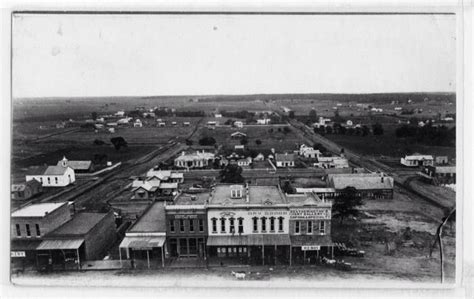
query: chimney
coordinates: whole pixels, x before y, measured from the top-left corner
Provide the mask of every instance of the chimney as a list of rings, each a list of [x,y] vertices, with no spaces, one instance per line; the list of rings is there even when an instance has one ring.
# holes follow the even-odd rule
[[[185,152],[183,150],[181,153],[181,156],[184,156],[185,154]]]
[[[246,185],[246,203],[249,203],[249,187],[247,182]]]

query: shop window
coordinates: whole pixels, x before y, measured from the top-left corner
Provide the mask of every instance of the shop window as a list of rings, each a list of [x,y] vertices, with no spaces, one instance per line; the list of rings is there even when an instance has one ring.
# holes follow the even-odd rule
[[[212,218],[211,220],[212,224],[212,231],[213,233],[217,233],[217,220],[216,218]]]
[[[270,231],[273,232],[275,231],[275,219],[274,217],[270,217]]]
[[[35,224],[36,234],[38,236],[42,235],[41,234],[39,224]]]
[[[266,217],[262,217],[261,219],[262,223],[261,224],[261,228],[262,232],[265,232],[266,230],[266,219],[267,219]]]
[[[300,221],[295,221],[295,234],[300,234]]]
[[[243,222],[243,218],[238,218],[238,233],[241,234],[244,232]]]
[[[312,234],[313,232],[313,223],[312,221],[308,221],[307,224],[307,232],[308,234]]]
[[[175,231],[175,221],[173,220],[169,220],[169,222],[170,232],[174,233]]]
[[[16,224],[16,233],[19,238],[21,236],[21,232],[20,225],[18,224]]]
[[[221,223],[221,233],[225,233],[226,231],[226,224],[225,226],[226,222],[225,224],[226,219],[224,218],[222,218],[220,219]]]
[[[253,222],[253,232],[257,232],[258,230],[258,218],[256,217],[254,217],[252,218]]]
[[[284,218],[282,217],[277,218],[279,219],[278,229],[281,233],[283,230],[283,224]]]
[[[198,222],[199,228],[199,232],[204,232],[204,223],[203,219],[199,219]]]
[[[319,229],[319,233],[323,235],[325,234],[325,223],[324,221],[320,221]]]
[[[229,220],[230,226],[230,233],[234,233],[235,231],[235,220],[234,218],[230,218]]]
[[[26,224],[26,233],[29,238],[31,236],[30,225],[28,224]]]

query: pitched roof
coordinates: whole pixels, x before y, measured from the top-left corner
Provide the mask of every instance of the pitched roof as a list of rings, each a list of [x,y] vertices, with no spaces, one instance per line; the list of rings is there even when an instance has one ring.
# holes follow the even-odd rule
[[[155,202],[131,227],[128,232],[166,232],[165,207],[163,202]]]
[[[23,191],[25,190],[27,186],[38,185],[40,186],[41,184],[38,180],[34,179],[30,180],[25,182],[26,183],[16,184],[12,184],[11,189],[11,191]]]
[[[11,214],[11,217],[43,217],[59,208],[68,203],[39,203],[37,204],[33,204],[19,209],[15,211]]]
[[[456,166],[436,166],[435,169],[436,173],[456,173]]]
[[[332,187],[338,190],[343,189],[347,187],[353,187],[359,190],[384,189],[393,189],[394,181],[392,177],[387,176],[383,176],[383,177],[379,174],[353,173],[355,174],[329,174],[328,179],[331,186]]]
[[[91,230],[109,214],[105,213],[94,213],[85,212],[74,215],[72,219],[61,226],[47,235],[47,237],[52,237],[77,235],[79,236],[87,234]]]
[[[26,175],[30,175],[32,176],[39,175],[43,175],[44,173],[48,167],[49,166],[34,166],[36,167],[31,167],[28,171]]]
[[[240,132],[235,132],[231,134],[232,137],[237,136],[247,136],[247,134]]]
[[[290,153],[292,154],[284,153],[286,154],[281,154],[278,153],[275,155],[275,159],[278,161],[294,161],[294,154]]]
[[[57,166],[48,166],[43,175],[64,175],[66,171],[69,167]]]
[[[78,161],[68,160],[67,162],[67,166],[68,166],[75,170],[89,170],[92,165],[92,161]],[[58,161],[58,162],[57,166],[61,166],[62,161]]]
[[[407,155],[405,156],[405,160],[432,160],[434,159],[432,155],[424,155],[418,154],[414,154],[412,155]]]

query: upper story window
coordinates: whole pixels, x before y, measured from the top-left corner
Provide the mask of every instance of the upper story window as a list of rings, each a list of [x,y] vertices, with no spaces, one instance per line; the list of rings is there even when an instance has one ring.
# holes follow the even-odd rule
[[[234,218],[230,218],[229,220],[230,228],[230,233],[234,233],[235,231],[235,220]]]
[[[20,225],[18,224],[15,225],[16,229],[16,233],[19,238],[21,236],[21,232]]]
[[[194,232],[194,221],[193,219],[189,219],[189,232]]]
[[[258,218],[256,217],[254,217],[252,218],[253,222],[253,232],[257,232],[258,230]]]
[[[217,218],[213,218],[211,219],[212,225],[212,231],[213,233],[217,233]]]
[[[295,221],[295,234],[300,234],[300,228],[301,230],[300,225],[300,221]]]
[[[308,221],[307,224],[307,232],[308,234],[312,234],[313,232],[313,221]]]
[[[226,231],[226,219],[224,218],[222,218],[220,219],[221,223],[221,233],[225,233]]]
[[[273,217],[268,218],[270,219],[270,231],[273,232],[275,231],[275,218]]]
[[[39,224],[35,224],[36,234],[38,236],[42,235],[41,234]]]
[[[174,233],[175,231],[175,221],[173,220],[169,220],[169,222],[170,232]]]
[[[180,232],[184,232],[185,230],[185,223],[184,219],[180,219],[179,223],[180,221],[179,227],[180,225]]]
[[[283,225],[284,217],[279,217],[278,220],[279,220],[278,229],[281,233],[283,230]]]
[[[55,177],[55,184],[58,184],[58,177]]]
[[[204,223],[203,219],[199,219],[198,222],[199,228],[199,232],[204,232]]]
[[[49,176],[47,179],[48,184],[51,184],[51,180]]]
[[[319,228],[319,233],[324,235],[325,233],[325,223],[324,221],[320,221]]]
[[[30,225],[28,224],[26,224],[26,233],[29,238],[31,236]]]
[[[267,219],[266,217],[262,217],[261,219],[262,223],[261,224],[261,228],[262,232],[265,232],[266,230],[266,219]]]
[[[238,233],[240,234],[244,232],[243,222],[243,218],[241,217],[239,218],[238,219]]]

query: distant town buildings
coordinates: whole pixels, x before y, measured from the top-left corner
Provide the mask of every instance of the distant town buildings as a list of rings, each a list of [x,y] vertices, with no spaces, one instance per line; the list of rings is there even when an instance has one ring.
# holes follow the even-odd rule
[[[299,149],[298,154],[306,158],[316,159],[319,158],[320,154],[321,154],[319,150],[316,150],[312,147],[302,144]]]
[[[43,187],[64,187],[69,185],[75,182],[75,173],[73,169],[68,166],[68,161],[64,158],[61,163],[55,166],[50,166],[38,167],[30,171],[26,176],[26,181],[29,181],[35,179],[41,183]]]
[[[349,174],[329,174],[327,177],[328,187],[336,189],[336,195],[348,187],[353,187],[357,190],[358,194],[364,198],[375,199],[393,199],[393,192],[394,182],[393,178],[383,174],[373,173],[353,173]]]
[[[295,165],[295,159],[294,154],[290,154],[286,153],[282,154],[278,153],[274,155],[276,156],[275,157],[276,167],[294,167]]]
[[[206,152],[203,150],[202,152],[198,151],[192,153],[188,153],[182,152],[180,156],[177,157],[174,161],[174,165],[179,168],[184,168],[188,169],[195,168],[201,168],[206,167],[213,163],[215,159],[215,154]]]
[[[405,166],[410,167],[426,166],[430,165],[434,165],[434,159],[432,155],[431,155],[412,154],[414,155],[408,155],[404,157],[402,157],[400,163]]]
[[[42,184],[37,180],[35,178],[24,183],[18,184],[13,184],[11,187],[11,199],[16,200],[25,200],[29,199],[38,194],[42,193]]]

